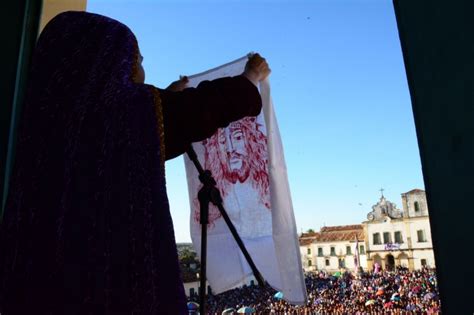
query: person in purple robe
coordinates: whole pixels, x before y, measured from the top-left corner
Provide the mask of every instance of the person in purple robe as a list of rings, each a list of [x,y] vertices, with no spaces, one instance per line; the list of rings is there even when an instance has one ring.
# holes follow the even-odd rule
[[[261,99],[255,84],[269,75],[268,63],[258,55],[251,56],[243,75],[204,82],[196,88],[185,88],[186,79],[174,83],[167,89],[161,89],[145,84],[140,52],[135,36],[126,26],[110,18],[85,12],[65,12],[57,16],[47,25],[39,38],[32,62],[26,98],[21,114],[14,166],[3,221],[0,226],[0,311],[2,315],[29,314],[186,314],[186,300],[180,273],[172,223],[166,192],[164,162],[185,152],[190,143],[203,140],[231,122],[247,116],[257,116],[261,110]]]

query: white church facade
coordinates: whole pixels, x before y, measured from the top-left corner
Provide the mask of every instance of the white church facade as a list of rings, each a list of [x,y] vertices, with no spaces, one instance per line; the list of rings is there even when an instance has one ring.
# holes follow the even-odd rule
[[[414,189],[401,195],[402,203],[402,210],[398,209],[396,205],[388,200],[382,195],[379,201],[372,207],[372,211],[368,213],[367,220],[358,225],[327,227],[321,228],[320,232],[304,233],[300,236],[300,249],[304,270],[308,271],[325,270],[329,272],[344,269],[350,270],[355,268],[354,251],[357,238],[358,246],[358,261],[363,270],[372,270],[375,264],[379,264],[383,269],[391,270],[398,266],[403,266],[412,270],[420,269],[424,266],[435,267],[434,257],[426,195],[422,189]]]
[[[409,268],[410,270],[422,268],[424,266],[431,267],[435,266],[433,247],[431,237],[431,231],[429,221],[429,214],[426,199],[426,195],[424,191],[419,189],[415,189],[402,194],[402,210],[397,209],[395,204],[387,200],[382,196],[377,204],[372,207],[373,211],[366,216],[368,220],[363,223],[366,234],[367,256],[367,266],[370,270],[374,264],[378,263],[382,268],[390,270],[399,265]]]

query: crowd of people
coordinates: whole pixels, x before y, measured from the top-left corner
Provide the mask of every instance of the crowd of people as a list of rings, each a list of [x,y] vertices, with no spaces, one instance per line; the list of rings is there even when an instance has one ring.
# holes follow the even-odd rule
[[[246,286],[222,293],[218,295],[209,294],[207,305],[208,314],[221,314],[226,309],[232,308],[236,310],[245,306],[254,309],[256,314],[282,314],[286,315],[329,314],[440,314],[441,310],[435,270],[427,268],[411,272],[407,268],[399,267],[392,271],[379,271],[363,272],[356,275],[350,272],[338,273],[332,275],[325,272],[308,273],[305,278],[308,295],[308,301],[306,305],[298,306],[291,305],[281,299],[275,298],[275,291],[269,287],[261,288],[255,285]],[[191,300],[197,301],[198,297],[194,296]]]

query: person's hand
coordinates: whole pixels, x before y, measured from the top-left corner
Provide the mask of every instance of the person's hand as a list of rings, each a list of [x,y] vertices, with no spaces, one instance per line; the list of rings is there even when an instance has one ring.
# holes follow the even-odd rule
[[[188,77],[186,76],[182,76],[184,77],[180,77],[180,79],[171,83],[171,84],[165,89],[173,92],[177,92],[181,91],[186,88],[187,84],[189,81]]]
[[[249,59],[246,65],[244,70],[243,75],[248,79],[256,86],[259,82],[267,78],[271,71],[268,64],[265,59],[266,58],[261,57],[258,53],[254,53]]]

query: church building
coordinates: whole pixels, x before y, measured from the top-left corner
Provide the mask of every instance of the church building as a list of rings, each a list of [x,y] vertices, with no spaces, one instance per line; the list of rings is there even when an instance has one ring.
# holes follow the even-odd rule
[[[367,221],[362,222],[366,237],[365,241],[367,249],[367,266],[370,270],[376,262],[384,269],[390,270],[400,265],[409,268],[410,270],[422,268],[424,266],[435,267],[433,247],[429,220],[429,216],[425,191],[418,189],[414,189],[401,195],[403,210],[398,209],[395,204],[389,201],[382,195],[378,203],[373,206],[371,211],[367,216]]]
[[[358,225],[332,226],[324,227],[318,232],[302,233],[300,237],[300,250],[304,271],[310,271],[324,270],[330,272],[338,271],[342,269],[355,270],[356,264],[365,271],[373,269],[376,263],[385,270],[392,270],[397,266],[407,267],[411,270],[420,269],[424,266],[435,267],[434,256],[425,190],[414,189],[401,195],[403,210],[398,209],[396,205],[385,198],[382,190],[382,195],[379,201],[372,207],[372,211],[368,213],[367,220]]]

